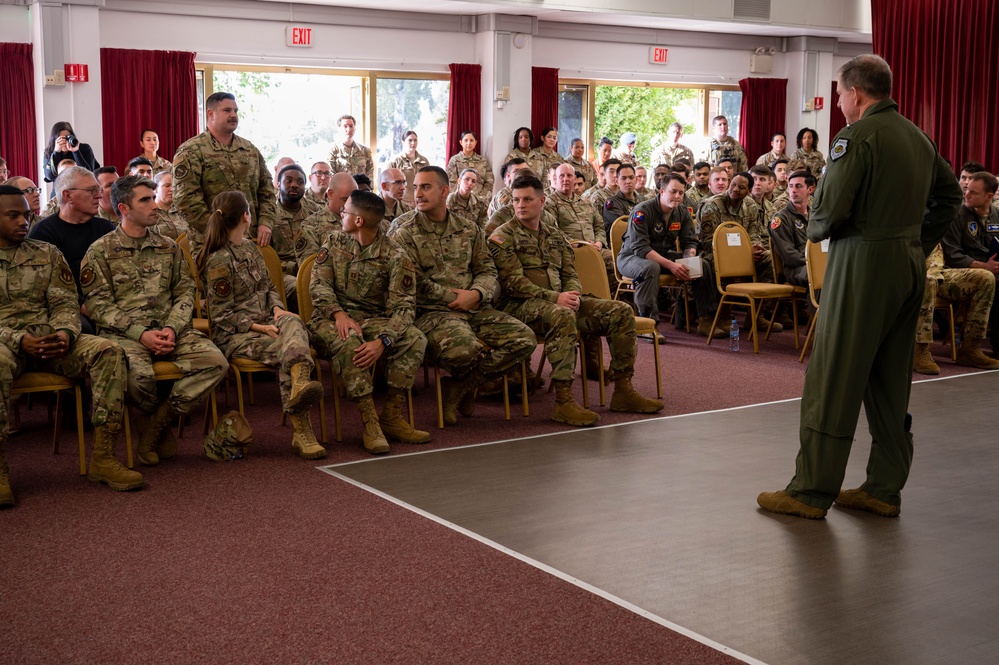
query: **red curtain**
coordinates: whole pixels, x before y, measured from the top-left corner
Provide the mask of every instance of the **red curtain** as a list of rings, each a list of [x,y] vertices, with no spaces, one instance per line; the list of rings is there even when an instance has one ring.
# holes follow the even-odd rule
[[[160,141],[159,155],[171,161],[175,150],[182,143],[198,133],[198,107],[194,65],[195,53],[188,52],[117,49],[101,48],[101,61],[104,164],[116,166],[121,174],[130,160],[141,154],[140,140],[142,131],[147,128],[157,131]]]
[[[834,136],[845,127],[847,123],[844,115],[838,104],[839,98],[837,91],[837,82],[833,81],[831,85],[831,92],[829,98],[831,106],[830,109],[830,126],[828,135],[830,147]]]
[[[537,147],[542,144],[541,135],[544,128],[549,127],[558,127],[558,76],[559,68],[532,67],[532,105],[531,126],[536,139]]]
[[[448,159],[461,150],[460,137],[463,131],[472,131],[480,143],[475,151],[480,152],[482,137],[480,133],[481,121],[481,64],[452,64],[448,65],[451,72],[447,129],[446,152]]]
[[[749,164],[754,164],[756,159],[770,150],[771,137],[776,131],[784,132],[786,123],[786,97],[787,79],[761,78],[747,78],[739,81],[742,96],[739,139],[746,151]]]
[[[999,102],[999,6],[994,0],[963,0],[959,2],[941,2],[934,0],[871,0],[874,51],[886,59],[893,71],[893,98],[899,105],[900,112],[919,126],[936,142],[939,150],[958,169],[963,162],[973,159],[981,162],[993,172],[999,169],[999,143],[996,139],[995,112]]]
[[[32,44],[20,43],[0,43],[0,154],[7,162],[10,176],[25,176],[36,182],[39,177],[39,153],[36,134]]]

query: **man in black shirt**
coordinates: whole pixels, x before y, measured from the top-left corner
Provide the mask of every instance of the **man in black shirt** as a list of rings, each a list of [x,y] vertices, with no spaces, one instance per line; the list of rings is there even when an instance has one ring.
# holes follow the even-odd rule
[[[83,300],[79,283],[80,263],[87,250],[95,240],[114,230],[115,224],[96,216],[101,193],[97,180],[90,171],[81,167],[71,167],[59,175],[55,184],[56,197],[60,205],[58,213],[42,220],[32,227],[28,237],[51,243],[59,249],[67,260],[77,286],[78,297],[81,304],[81,321],[84,333],[95,334],[94,328],[82,306]]]

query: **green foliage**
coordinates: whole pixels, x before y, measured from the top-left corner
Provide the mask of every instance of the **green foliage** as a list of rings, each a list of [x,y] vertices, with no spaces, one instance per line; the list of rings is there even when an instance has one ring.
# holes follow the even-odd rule
[[[413,79],[388,79],[378,78],[376,85],[377,124],[379,139],[389,134],[391,141],[391,152],[395,153],[403,150],[403,136],[407,130],[418,128],[425,113],[435,114],[435,125],[446,123],[446,92],[443,100],[439,89],[444,88],[437,81]]]
[[[633,131],[637,136],[637,144],[634,152],[642,163],[648,165],[652,151],[665,141],[668,127],[671,123],[678,120],[678,109],[685,106],[696,105],[698,93],[696,89],[625,86],[597,86],[595,96],[595,127],[594,144],[603,136],[611,137],[617,149],[621,134]],[[684,124],[684,133],[693,133],[694,124]]]

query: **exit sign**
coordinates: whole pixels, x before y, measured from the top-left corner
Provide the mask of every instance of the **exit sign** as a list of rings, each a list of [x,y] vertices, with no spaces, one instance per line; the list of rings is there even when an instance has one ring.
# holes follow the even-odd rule
[[[668,56],[668,48],[660,47],[650,47],[649,56],[649,62],[652,64],[667,64]]]
[[[311,47],[312,32],[312,28],[305,27],[286,26],[286,44],[291,47]]]

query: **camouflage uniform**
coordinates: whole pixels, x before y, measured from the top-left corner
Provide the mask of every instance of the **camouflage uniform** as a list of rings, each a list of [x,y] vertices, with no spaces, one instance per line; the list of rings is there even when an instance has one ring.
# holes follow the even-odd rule
[[[460,378],[477,367],[485,376],[496,376],[528,357],[536,347],[536,338],[529,328],[516,319],[488,306],[498,288],[496,269],[481,230],[471,222],[449,213],[444,221],[435,223],[419,211],[399,219],[393,237],[417,268],[416,302],[417,306],[417,326],[427,337],[431,357],[448,372]],[[481,295],[478,308],[468,312],[450,309],[446,306],[456,298],[450,288],[476,290]],[[491,349],[486,352],[483,342]]]
[[[703,192],[693,184],[685,191],[685,197],[695,204],[711,196],[710,190],[706,188]]]
[[[716,139],[711,139],[708,150],[704,160],[713,165],[717,165],[718,161],[724,158],[732,159],[735,173],[748,171],[748,161],[743,147],[733,136],[728,136],[723,142]]]
[[[206,336],[191,327],[195,293],[194,281],[180,249],[175,242],[154,232],[148,232],[145,238],[130,238],[120,227],[92,244],[81,263],[81,283],[88,311],[102,334],[118,343],[124,351],[128,362],[128,398],[147,414],[154,412],[160,403],[152,363],[161,360],[175,363],[185,376],[173,383],[168,399],[175,413],[187,413],[224,378],[229,365],[220,351]],[[139,340],[145,330],[168,328],[175,332],[176,346],[170,354],[155,357]]]
[[[473,191],[481,200],[489,197],[493,190],[494,178],[492,170],[487,160],[477,152],[466,158],[463,152],[459,152],[449,159],[446,170],[449,180],[450,191],[457,191],[461,171],[467,168],[473,169],[478,174],[478,183]]]
[[[574,170],[582,174],[584,178],[584,187],[588,189],[597,185],[598,181],[596,171],[590,163],[584,159],[577,160],[570,155],[564,161],[575,169]]]
[[[621,190],[617,193],[605,201],[603,205],[602,215],[602,219],[605,225],[605,229],[608,233],[615,220],[622,216],[628,217],[636,205],[643,202],[637,195],[633,194],[631,199],[625,197]]]
[[[117,225],[120,221],[120,217],[114,215],[114,213],[103,208],[99,206],[98,209],[97,216],[110,222]]]
[[[985,337],[990,313],[995,295],[995,277],[989,270],[968,268],[950,269],[944,267],[944,258],[942,246],[938,244],[926,261],[927,270],[925,291],[921,306],[916,335],[916,343],[929,343],[933,341],[932,329],[936,298],[940,296],[955,302],[967,302],[968,306],[962,333],[964,339],[978,340]]]
[[[690,208],[678,205],[666,218],[657,198],[638,204],[631,213],[617,260],[620,273],[635,280],[635,304],[641,316],[659,321],[659,276],[667,271],[657,262],[646,257],[652,251],[669,260],[674,261],[680,258],[689,250],[697,248],[697,240]],[[691,281],[690,288],[694,298],[698,317],[714,313],[717,308],[717,296],[712,264],[702,258],[701,262],[702,276]]]
[[[738,223],[746,229],[751,242],[761,244],[767,251],[757,264],[757,276],[760,281],[772,282],[772,270],[769,258],[770,239],[758,216],[758,207],[750,196],[746,197],[737,209],[732,209],[726,192],[704,200],[698,212],[699,233],[700,241],[703,248],[703,256],[706,261],[713,262],[713,235],[716,229],[721,223],[730,221]]]
[[[484,227],[488,220],[486,213],[487,206],[485,202],[477,197],[474,193],[470,193],[469,198],[465,199],[456,191],[452,191],[449,195],[446,202],[448,210],[461,217],[473,222],[480,227]]]
[[[621,161],[622,165],[629,164],[636,167],[642,164],[634,153],[629,152],[625,146],[612,153],[612,158],[615,158]]]
[[[251,218],[256,225],[273,229],[277,215],[275,191],[272,180],[263,157],[257,148],[247,140],[234,135],[229,145],[222,144],[210,132],[206,131],[182,144],[176,152],[172,171],[173,179],[174,205],[189,226],[189,239],[192,256],[196,258],[200,250],[215,196],[226,191],[241,191],[249,202]]]
[[[798,148],[791,156],[791,160],[799,160],[804,162],[805,166],[812,174],[816,179],[820,178],[826,163],[825,159],[822,153],[817,148],[807,153],[804,149]]]
[[[805,253],[807,238],[806,232],[808,221],[807,215],[802,215],[790,203],[775,213],[769,224],[772,249],[780,258],[783,266],[784,276],[789,284],[808,287]]]
[[[0,388],[3,398],[0,402],[0,442],[5,441],[9,431],[8,418],[13,380],[26,371],[45,371],[76,380],[90,377],[92,384],[92,422],[97,427],[106,426],[115,431],[120,427],[125,385],[127,379],[125,358],[119,346],[110,340],[80,333],[80,315],[75,282],[66,260],[55,246],[41,241],[27,239],[14,248],[0,249],[0,279],[4,280],[3,296],[0,300]],[[24,335],[44,336],[59,331],[67,332],[71,341],[68,353],[61,358],[48,360],[29,356],[20,349]]]
[[[483,230],[484,234],[488,235],[504,224],[512,220],[515,216],[512,204],[507,204],[498,209],[490,218]],[[557,227],[558,223],[553,213],[550,209],[546,208],[542,210],[542,221],[552,227]]]
[[[355,141],[349,147],[340,142],[333,143],[328,159],[333,174],[343,172],[351,175],[365,173],[375,184],[375,170],[371,150]]]
[[[402,201],[396,201],[391,206],[388,199],[385,199],[386,209],[382,224],[383,230],[386,230],[393,220],[414,209],[412,206]]]
[[[302,200],[303,204],[309,205],[313,213],[318,211],[327,205],[326,199],[327,193],[325,192],[318,194],[308,187]]]
[[[611,356],[611,370],[614,378],[632,376],[637,351],[634,313],[627,303],[583,295],[577,312],[557,304],[559,293],[582,290],[574,264],[574,255],[568,239],[560,230],[541,223],[537,233],[526,228],[515,218],[490,235],[488,245],[497,267],[502,288],[501,309],[527,324],[544,341],[546,354],[552,366],[550,379],[554,381],[572,381],[576,363],[577,334],[607,337]]]
[[[590,205],[574,194],[567,196],[556,190],[546,200],[544,210],[550,213],[555,220],[555,226],[559,229],[571,240],[584,240],[588,242],[600,242],[602,255],[608,272],[609,283],[614,285],[614,257],[610,250],[604,223],[594,212]]]
[[[606,202],[616,194],[616,192],[605,186],[597,189],[591,196],[589,200],[591,205],[598,216],[603,220],[603,213]]]
[[[342,230],[342,221],[339,215],[325,206],[323,209],[305,219],[301,227],[301,233],[296,242],[295,248],[297,260],[300,265],[308,256],[316,254],[324,243],[327,235],[332,232]]]
[[[283,308],[282,301],[272,282],[262,255],[257,245],[248,239],[238,244],[229,242],[210,256],[205,268],[206,282],[206,302],[212,325],[213,340],[227,358],[239,357],[251,359],[277,369],[282,403],[286,412],[292,386],[291,367],[304,362],[311,370],[315,367],[310,352],[308,331],[300,318],[293,314],[274,321],[274,307]],[[276,325],[280,331],[277,338],[250,330],[252,324]]]
[[[550,187],[549,171],[551,167],[566,162],[560,153],[543,146],[534,150],[540,171],[537,174],[544,184],[545,192],[549,191]]]
[[[512,192],[510,188],[505,186],[491,198],[487,211],[487,217],[492,217],[497,210],[510,203],[512,196]]]
[[[948,268],[969,268],[973,261],[986,262],[992,255],[991,246],[994,241],[999,239],[999,209],[990,206],[988,215],[982,216],[962,204],[942,241],[945,263]],[[989,317],[990,339],[994,356],[999,354],[999,303],[994,298]]]
[[[517,158],[523,158],[527,163],[528,167],[540,177],[543,175],[544,161],[538,150],[532,149],[527,153],[522,152],[519,148],[514,148],[511,152],[506,155],[503,161],[503,165],[507,163],[512,159]]]
[[[663,164],[671,166],[679,159],[686,158],[692,166],[695,162],[693,154],[689,147],[679,143],[675,145],[662,144],[653,154],[649,165],[653,167]]]
[[[153,161],[152,170],[153,176],[154,176],[162,172],[169,172],[172,168],[172,163],[157,154],[157,158]]]
[[[168,210],[164,210],[158,207],[154,210],[157,218],[157,223],[152,229],[161,235],[168,237],[176,241],[180,235],[188,232],[188,225],[174,205]]]
[[[303,232],[304,221],[311,216],[309,210],[303,204],[296,210],[288,209],[279,202],[277,208],[277,217],[273,228],[270,244],[280,258],[284,277],[284,288],[288,302],[296,302],[296,277],[298,272],[299,260],[297,254],[297,247]],[[255,237],[257,230],[255,225],[251,225],[250,233]]]
[[[370,395],[373,389],[371,372],[354,366],[353,355],[360,345],[386,334],[391,343],[384,351],[387,362],[387,382],[390,387],[405,391],[412,387],[415,376],[422,363],[427,342],[423,334],[414,326],[416,274],[412,263],[395,243],[380,231],[370,245],[361,246],[353,236],[344,232],[334,232],[328,236],[316,259],[309,287],[315,309],[307,325],[319,354],[330,359],[334,371],[342,378],[348,396],[353,399]],[[336,313],[343,311],[358,323],[364,332],[363,339],[352,332],[345,341],[340,339],[334,319]]]
[[[776,154],[772,150],[762,155],[756,160],[755,165],[763,165],[772,168],[772,164],[779,159],[789,159],[787,154],[783,152]]]
[[[430,165],[429,160],[417,151],[415,158],[411,159],[404,153],[399,153],[388,163],[387,168],[396,168],[403,172],[407,181],[405,192],[402,200],[409,205],[414,205],[414,188],[415,174],[422,168]]]

